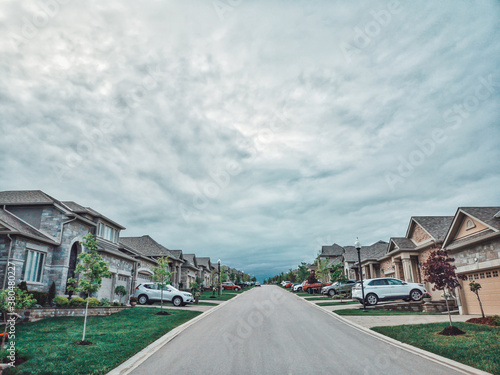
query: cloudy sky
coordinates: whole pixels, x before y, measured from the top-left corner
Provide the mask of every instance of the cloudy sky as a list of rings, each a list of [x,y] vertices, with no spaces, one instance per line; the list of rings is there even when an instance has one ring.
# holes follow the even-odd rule
[[[404,235],[411,215],[453,215],[458,206],[500,205],[500,5],[499,1],[381,2],[219,0],[215,1],[109,1],[5,0],[0,6],[0,174],[0,190],[42,190],[60,200],[72,200],[93,208],[128,228],[121,234],[129,236],[148,234],[169,248],[209,257],[263,278],[313,260],[322,244],[352,245],[358,235],[363,245]]]

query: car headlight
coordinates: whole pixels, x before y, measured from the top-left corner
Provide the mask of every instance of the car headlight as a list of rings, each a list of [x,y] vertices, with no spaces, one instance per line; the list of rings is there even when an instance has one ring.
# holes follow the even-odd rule
[[[193,298],[192,297],[192,294],[188,293],[185,293],[184,296],[189,297]]]

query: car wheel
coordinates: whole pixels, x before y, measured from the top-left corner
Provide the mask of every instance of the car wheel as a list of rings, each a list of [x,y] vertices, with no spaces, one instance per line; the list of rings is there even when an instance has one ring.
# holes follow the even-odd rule
[[[239,288],[235,288],[235,290],[237,293],[240,289]]]
[[[378,302],[378,298],[375,294],[371,293],[367,295],[365,299],[368,305],[376,305]]]
[[[422,297],[423,293],[419,290],[417,289],[415,289],[410,292],[410,298],[414,301],[419,301]]]
[[[331,298],[332,297],[336,294],[334,290],[332,289],[331,288],[328,292],[328,294]]]
[[[138,297],[138,302],[140,305],[144,305],[148,303],[149,301],[149,299],[146,294],[145,296],[144,294]]]
[[[172,304],[177,307],[182,306],[183,302],[182,298],[178,296],[177,296],[172,299]]]

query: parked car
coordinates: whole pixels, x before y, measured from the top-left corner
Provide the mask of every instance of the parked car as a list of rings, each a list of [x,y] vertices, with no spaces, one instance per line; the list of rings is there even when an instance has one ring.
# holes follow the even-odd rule
[[[237,291],[241,290],[241,287],[231,282],[223,282],[222,285],[222,289],[227,290],[232,290]]]
[[[291,288],[293,284],[292,282],[287,282],[289,283],[286,283],[284,287],[287,288]]]
[[[348,280],[344,283],[342,283],[336,282],[331,285],[323,287],[321,290],[321,293],[328,296],[333,297],[333,295],[341,293],[349,293],[358,281],[354,280]]]
[[[284,288],[286,284],[290,283],[290,281],[282,281],[281,284]]]
[[[408,301],[412,300],[417,301],[421,299],[423,294],[427,292],[423,284],[415,283],[409,283],[393,278],[377,278],[373,279],[368,279],[363,282],[365,298],[365,302],[369,305],[375,305],[380,301],[394,300],[401,299]],[[362,303],[362,294],[361,283],[357,283],[352,289],[352,298]]]
[[[325,285],[329,285],[333,284],[331,283],[322,284],[321,282],[313,283],[315,284],[310,284],[306,281],[304,285],[303,284],[302,289],[304,292],[313,293],[320,292],[323,286]]]
[[[298,292],[302,291],[303,285],[307,282],[305,281],[297,285],[292,288],[294,292]]]
[[[138,285],[135,290],[134,296],[138,298],[138,303],[142,305],[155,303],[161,301],[161,290],[157,284],[153,283],[144,283]],[[183,306],[190,303],[194,302],[193,294],[186,292],[180,291],[170,285],[168,285],[163,288],[163,301],[171,302],[175,306]]]
[[[262,285],[258,282],[256,282],[255,285],[255,287],[259,287]]]

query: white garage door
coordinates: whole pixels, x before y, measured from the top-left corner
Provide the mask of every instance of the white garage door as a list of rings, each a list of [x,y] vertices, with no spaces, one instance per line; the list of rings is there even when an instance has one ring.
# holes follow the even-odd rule
[[[465,300],[463,304],[467,306],[467,312],[470,314],[481,314],[479,303],[475,294],[471,292],[468,283],[473,280],[481,285],[481,289],[479,291],[479,296],[481,300],[485,314],[489,315],[500,314],[500,268],[484,271],[479,271],[471,273],[467,273],[468,280],[463,282]]]

